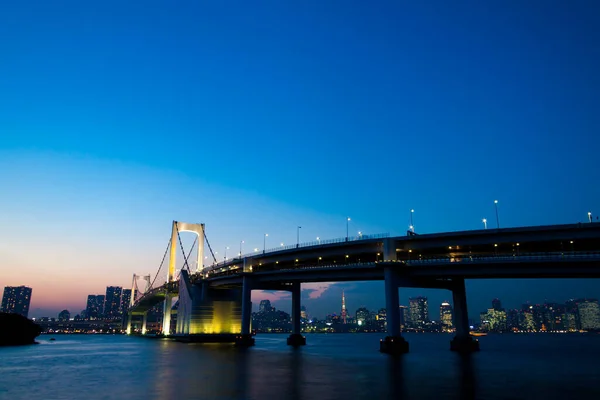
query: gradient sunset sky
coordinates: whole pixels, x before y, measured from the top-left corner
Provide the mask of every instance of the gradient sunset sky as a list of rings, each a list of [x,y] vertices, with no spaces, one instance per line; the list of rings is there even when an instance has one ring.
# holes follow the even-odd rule
[[[267,247],[296,242],[296,226],[301,226],[301,241],[345,236],[347,215],[351,232],[405,234],[412,207],[418,234],[482,228],[482,217],[495,223],[493,200],[498,199],[502,227],[584,222],[588,211],[600,216],[600,3],[593,1],[490,1],[366,2],[362,1],[176,2],[134,1],[33,1],[2,3],[0,13],[0,285],[26,285],[33,288],[30,317],[53,316],[65,307],[75,314],[84,308],[87,294],[103,294],[107,285],[130,286],[132,273],[155,274],[169,237],[171,221],[204,222],[213,249],[222,255],[228,245],[233,255],[244,239],[244,252],[263,245],[263,233],[269,233]],[[508,308],[525,302],[562,301],[574,297],[600,297],[599,282],[592,280],[468,281],[469,311],[474,318],[498,296]],[[313,317],[339,311],[343,287],[351,314],[359,307],[383,308],[382,282],[305,285],[304,303]],[[434,310],[450,292],[401,289],[401,303],[418,294],[427,295]],[[290,310],[287,294],[254,292],[253,301],[269,297],[279,309]]]

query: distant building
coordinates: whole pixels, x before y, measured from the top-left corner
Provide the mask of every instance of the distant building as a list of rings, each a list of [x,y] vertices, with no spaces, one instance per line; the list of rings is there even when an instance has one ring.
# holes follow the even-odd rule
[[[66,309],[62,311],[58,314],[58,321],[69,321],[70,319],[70,312]]]
[[[345,301],[345,297],[344,290],[342,290],[342,296],[341,311],[341,315],[342,323],[345,324],[347,323],[347,313]]]
[[[121,317],[121,305],[122,291],[122,287],[114,286],[109,286],[106,290],[106,295],[104,305],[104,319],[113,319]]]
[[[570,331],[576,331],[581,329],[581,325],[579,315],[578,302],[582,300],[578,300],[570,299],[565,304],[564,317],[563,317],[565,328]]]
[[[600,307],[597,299],[590,299],[588,300],[583,300],[578,303],[579,319],[581,323],[581,329],[586,330],[600,330]]]
[[[409,310],[407,306],[403,306],[401,305],[399,306],[400,316],[400,321],[401,329],[403,329],[407,327],[409,323]]]
[[[6,286],[4,290],[0,311],[2,312],[19,314],[27,318],[30,305],[32,290],[31,288],[24,286],[14,287]]]
[[[453,315],[452,306],[447,302],[442,302],[440,306],[440,322],[442,327],[442,331],[446,331],[447,332],[452,330],[453,324]]]
[[[92,320],[99,319],[103,318],[105,297],[104,295],[88,295],[86,309],[84,318]]]
[[[269,300],[261,300],[259,306],[259,312],[269,312],[273,309]]]
[[[496,311],[504,311],[504,309],[502,307],[500,299],[496,298],[492,300],[492,309]]]
[[[121,303],[121,313],[126,313],[130,306],[131,298],[131,293],[132,293],[131,289],[124,289],[122,290]]]
[[[365,326],[370,319],[370,313],[367,308],[363,307],[357,309],[356,314],[356,320],[358,325],[361,326]]]
[[[513,331],[517,331],[521,329],[522,319],[522,314],[519,310],[515,309],[512,309],[507,311],[507,330]]]
[[[410,318],[410,324],[413,328],[420,329],[424,328],[427,323],[429,322],[428,303],[427,297],[419,296],[420,297],[409,298]]]
[[[493,308],[487,309],[487,312],[480,313],[481,325],[482,329],[487,331],[496,332],[502,332],[506,331],[507,327],[507,315],[505,311],[498,311]]]
[[[379,330],[385,330],[387,326],[387,312],[386,308],[382,308],[377,312],[376,316],[377,326]]]

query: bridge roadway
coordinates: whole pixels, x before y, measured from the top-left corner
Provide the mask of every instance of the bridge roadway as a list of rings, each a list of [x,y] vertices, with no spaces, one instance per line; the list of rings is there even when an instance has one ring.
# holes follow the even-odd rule
[[[299,315],[299,290],[301,282],[324,282],[386,280],[386,306],[388,310],[388,337],[382,344],[382,351],[401,352],[408,348],[400,336],[397,293],[398,286],[447,289],[453,292],[457,333],[453,346],[457,350],[474,349],[475,345],[468,335],[468,319],[466,313],[465,279],[514,278],[600,278],[600,223],[576,224],[480,230],[394,237],[380,235],[316,242],[252,253],[205,268],[189,276],[192,282],[204,282],[213,287],[243,287],[244,296],[248,298],[251,289],[292,291],[293,307],[294,335],[299,336]],[[167,287],[161,287],[143,296],[130,310],[138,314],[166,297]],[[171,282],[168,292],[172,296],[177,294],[176,282]],[[249,334],[249,324],[242,324],[242,334]],[[242,318],[249,319],[249,307],[244,308]]]

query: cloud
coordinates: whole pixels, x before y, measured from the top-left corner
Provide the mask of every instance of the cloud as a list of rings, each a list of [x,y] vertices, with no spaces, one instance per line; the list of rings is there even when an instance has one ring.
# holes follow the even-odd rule
[[[320,282],[318,283],[306,283],[302,284],[303,298],[314,299],[320,298],[334,283],[326,283]],[[304,293],[307,293],[307,296],[304,296]]]

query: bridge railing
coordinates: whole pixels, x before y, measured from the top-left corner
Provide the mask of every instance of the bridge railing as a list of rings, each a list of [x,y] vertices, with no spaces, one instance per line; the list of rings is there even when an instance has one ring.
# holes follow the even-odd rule
[[[205,267],[205,270],[211,270],[221,268],[235,263],[247,258],[276,253],[282,251],[294,249],[325,245],[349,242],[353,242],[365,240],[382,239],[389,237],[389,233],[378,233],[380,234],[362,235],[331,239],[326,239],[318,240],[296,244],[282,246],[266,249],[264,251],[260,250],[249,253],[247,253],[225,261],[221,261]]]
[[[554,261],[562,259],[567,260],[596,260],[600,261],[600,252],[547,252],[543,253],[524,253],[509,255],[505,254],[501,255],[478,255],[447,257],[433,257],[410,260],[398,260],[398,264],[413,265],[433,265],[459,263],[465,264],[486,262],[489,263],[523,262]],[[275,271],[288,271],[314,269],[326,269],[360,267],[375,266],[380,262],[372,261],[370,262],[328,263],[320,263],[300,264],[292,267],[282,268]],[[224,276],[234,274],[238,274],[241,270],[231,270],[227,269],[223,271],[213,271],[210,277]],[[254,271],[260,273],[260,269]],[[271,270],[267,272],[275,272]]]
[[[481,255],[437,257],[422,258],[411,260],[404,260],[409,265],[423,264],[458,263],[485,262],[512,262],[535,261],[543,261],[547,260],[552,261],[560,259],[596,259],[600,260],[600,252],[546,252],[544,253],[517,253],[510,255],[503,254],[499,255]]]

